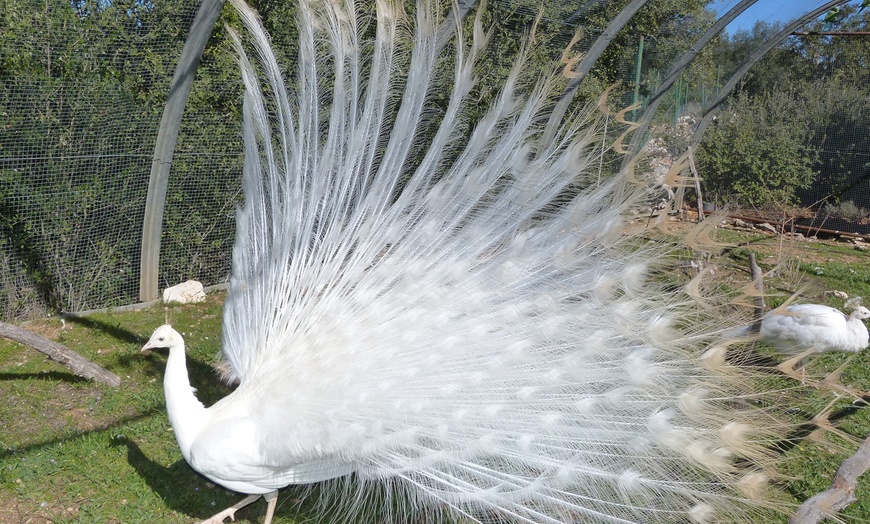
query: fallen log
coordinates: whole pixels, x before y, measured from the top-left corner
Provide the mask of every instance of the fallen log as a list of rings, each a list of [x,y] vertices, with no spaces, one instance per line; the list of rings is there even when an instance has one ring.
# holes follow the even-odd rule
[[[790,520],[788,524],[814,524],[828,518],[835,519],[835,514],[857,500],[855,494],[859,477],[870,468],[870,437],[867,437],[853,455],[843,461],[835,475],[831,487],[826,491],[819,493],[808,499],[799,507],[796,513]]]
[[[50,359],[69,368],[75,375],[113,386],[119,386],[121,382],[120,377],[100,366],[84,358],[77,353],[54,341],[25,329],[9,324],[0,322],[0,337],[6,338],[30,347],[46,355]]]

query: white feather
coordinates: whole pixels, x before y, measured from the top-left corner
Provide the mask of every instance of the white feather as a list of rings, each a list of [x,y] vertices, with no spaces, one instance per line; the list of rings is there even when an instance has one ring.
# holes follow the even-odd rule
[[[779,309],[772,311],[763,317],[760,330],[760,339],[774,346],[779,351],[786,354],[795,355],[808,350],[819,352],[837,351],[856,352],[865,349],[868,345],[868,329],[862,320],[870,318],[870,310],[864,307],[856,307],[849,316],[834,308],[817,304],[798,304],[789,306],[783,310]]]
[[[520,55],[494,104],[465,136],[462,132],[477,60],[487,37],[477,18],[467,46],[455,38],[451,94],[434,134],[422,131],[448,35],[462,27],[439,20],[435,4],[417,3],[411,54],[404,71],[397,70],[406,42],[401,3],[382,0],[374,16],[376,35],[367,54],[353,1],[300,2],[298,80],[291,98],[256,14],[240,0],[234,0],[259,61],[255,68],[236,35],[244,83],[245,200],[238,213],[232,277],[224,312],[223,351],[241,385],[231,394],[206,410],[190,392],[180,335],[167,326],[157,330],[147,346],[170,346],[165,385],[169,416],[185,458],[195,470],[227,488],[251,494],[267,493],[289,484],[314,482],[354,473],[363,480],[405,485],[414,509],[440,508],[477,520],[492,511],[514,522],[712,521],[720,514],[733,518],[751,505],[739,488],[744,475],[727,446],[739,439],[754,458],[764,457],[764,438],[747,438],[772,432],[768,416],[724,401],[734,392],[733,375],[720,377],[698,357],[713,338],[676,321],[689,305],[648,277],[665,261],[666,249],[652,243],[639,244],[623,234],[623,216],[642,194],[618,178],[579,191],[575,186],[598,177],[600,128],[591,109],[564,125],[550,142],[540,143],[554,78],[527,87],[521,82],[524,57]],[[331,78],[331,103],[320,105],[322,76]],[[755,416],[767,428],[749,432]]]

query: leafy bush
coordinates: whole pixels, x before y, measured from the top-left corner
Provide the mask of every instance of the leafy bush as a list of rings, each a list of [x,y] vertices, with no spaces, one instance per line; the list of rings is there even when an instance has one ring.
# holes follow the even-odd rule
[[[836,218],[841,218],[853,221],[859,221],[866,217],[869,213],[865,209],[857,206],[851,201],[846,201],[838,204],[826,204],[823,209],[825,214]]]
[[[868,167],[867,154],[867,138],[870,134],[870,100],[864,87],[853,85],[838,77],[832,77],[809,83],[805,87],[806,111],[813,130],[813,142],[819,144],[820,151],[814,169],[817,173],[812,188],[801,192],[802,199],[807,205],[823,201],[834,204],[853,203],[859,212],[862,207],[870,207],[870,197],[867,190]],[[842,216],[855,221],[863,217],[853,218]]]
[[[717,204],[729,203],[735,197],[740,205],[776,209],[796,204],[799,190],[809,187],[813,179],[813,164],[819,152],[815,148],[807,146],[810,128],[803,102],[792,93],[779,90],[752,96],[743,91],[733,98],[730,105],[707,131],[698,154],[708,193]]]

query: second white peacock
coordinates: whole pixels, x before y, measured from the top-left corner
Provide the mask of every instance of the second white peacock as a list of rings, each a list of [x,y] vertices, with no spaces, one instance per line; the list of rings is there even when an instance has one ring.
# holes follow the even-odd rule
[[[760,329],[760,338],[784,354],[793,355],[808,351],[817,352],[841,351],[848,352],[858,352],[868,347],[868,330],[863,321],[870,317],[870,310],[862,306],[857,307],[848,315],[837,309],[819,304],[796,304],[787,306],[784,310],[774,310],[763,317]]]
[[[266,522],[272,520],[278,488],[353,475],[361,491],[344,497],[362,501],[370,487],[387,483],[403,492],[402,502],[387,499],[395,520],[421,522],[444,512],[470,521],[553,522],[681,522],[744,521],[754,506],[769,503],[764,485],[771,456],[768,444],[780,431],[769,410],[739,399],[751,393],[740,369],[727,367],[714,335],[723,323],[651,275],[667,261],[667,248],[624,234],[624,217],[643,193],[618,176],[599,183],[601,123],[594,108],[577,110],[548,141],[541,137],[558,79],[555,70],[529,72],[528,45],[517,58],[492,106],[473,124],[468,123],[477,61],[487,39],[480,16],[465,26],[442,14],[439,4],[418,1],[412,21],[398,1],[382,0],[373,13],[342,1],[298,3],[299,53],[291,96],[256,13],[238,0],[234,1],[259,60],[252,65],[235,33],[244,83],[244,202],[238,213],[231,282],[224,310],[222,351],[240,385],[208,409],[197,400],[188,378],[182,337],[168,325],[158,328],[145,348],[169,347],[164,384],[168,415],[183,456],[192,468],[216,483],[250,496],[206,522],[221,522],[263,494],[268,502]],[[341,521],[368,522],[352,509]]]
[[[796,377],[794,369],[813,354],[834,351],[838,351],[854,353],[867,348],[870,337],[864,320],[870,318],[870,310],[860,305],[860,296],[847,303],[847,307],[853,309],[849,315],[829,306],[817,304],[795,304],[777,308],[767,313],[762,319],[759,332],[759,339],[771,345],[778,351],[792,357],[778,366],[786,373]],[[748,329],[744,328],[743,332],[748,334]]]

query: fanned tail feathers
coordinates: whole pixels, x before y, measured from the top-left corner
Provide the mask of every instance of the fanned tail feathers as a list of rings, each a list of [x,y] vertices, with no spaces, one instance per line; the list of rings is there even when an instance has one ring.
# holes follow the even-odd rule
[[[703,366],[699,356],[714,337],[682,321],[693,302],[648,278],[664,262],[667,248],[624,235],[624,214],[642,193],[617,177],[597,187],[601,131],[594,107],[576,115],[547,143],[540,142],[555,79],[527,85],[520,55],[495,102],[469,130],[466,120],[477,60],[488,37],[478,16],[468,36],[461,25],[440,19],[435,4],[418,2],[412,35],[400,3],[384,0],[377,3],[374,41],[365,41],[353,1],[299,2],[299,55],[291,97],[256,14],[240,0],[234,0],[259,60],[249,61],[241,37],[236,39],[244,81],[245,201],[238,214],[238,231],[223,330],[224,353],[244,388],[263,398],[258,416],[278,462],[335,459],[351,464],[361,479],[398,479],[425,500],[480,519],[487,510],[521,522],[729,520],[743,514],[765,476],[763,444],[772,427],[761,428],[756,410],[737,408],[740,382]],[[433,128],[432,91],[447,72],[452,91]]]

